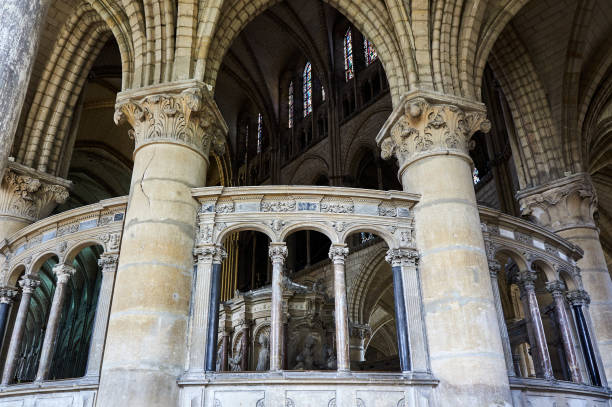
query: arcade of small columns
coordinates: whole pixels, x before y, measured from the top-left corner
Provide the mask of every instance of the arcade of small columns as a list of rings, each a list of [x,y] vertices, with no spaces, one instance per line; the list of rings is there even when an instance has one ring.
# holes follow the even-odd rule
[[[117,97],[116,121],[130,123],[136,143],[133,174],[104,353],[97,405],[114,405],[127,402],[133,405],[175,405],[179,397],[175,379],[183,374],[183,355],[190,354],[188,375],[214,370],[219,292],[220,264],[224,252],[218,247],[198,251],[198,273],[212,278],[197,279],[195,299],[209,292],[210,304],[194,303],[195,322],[188,328],[196,220],[199,207],[190,190],[205,184],[210,149],[222,147],[227,129],[207,87],[195,79],[123,92]],[[439,380],[438,395],[442,406],[459,400],[480,404],[510,401],[508,377],[512,367],[497,291],[491,280],[471,175],[472,163],[467,153],[469,140],[474,131],[487,130],[484,104],[420,89],[404,95],[377,137],[384,158],[397,158],[404,190],[422,195],[414,213],[416,237],[431,372]],[[579,261],[585,288],[591,297],[592,323],[583,311],[589,297],[582,291],[568,294],[582,328],[579,338],[588,358],[596,366],[597,353],[588,337],[590,324],[601,349],[601,359],[607,378],[612,376],[612,324],[607,323],[612,309],[612,286],[592,216],[594,194],[587,175],[570,176],[566,182],[524,192],[520,200],[536,219],[584,249],[584,257]],[[334,265],[336,304],[336,335],[339,372],[349,371],[348,332],[343,260],[347,248],[335,245],[330,253]],[[287,252],[283,243],[273,243],[269,249],[273,264],[270,371],[281,371],[282,327],[281,319],[282,265]],[[530,270],[522,270],[517,279],[537,350],[536,365],[544,378],[552,376]],[[64,296],[64,286],[72,271],[64,263],[53,270],[58,275],[58,288],[54,295],[37,380],[45,380],[52,357],[52,344]],[[11,381],[30,297],[38,281],[28,273],[21,281],[22,295],[2,380],[4,385]],[[573,380],[583,383],[585,374],[578,370],[558,283],[550,284]],[[405,372],[410,369],[404,312],[397,312],[404,296],[396,295],[396,309],[401,367]],[[6,320],[7,304],[15,297],[13,289],[4,291],[0,320]],[[394,267],[394,290],[403,291],[398,269]],[[193,338],[208,336],[207,349],[199,349]],[[403,263],[403,255],[389,253],[394,266]],[[188,352],[185,338],[189,328],[192,341]],[[597,367],[588,367],[596,377]],[[478,391],[468,383],[478,383]],[[599,380],[606,382],[602,371]]]

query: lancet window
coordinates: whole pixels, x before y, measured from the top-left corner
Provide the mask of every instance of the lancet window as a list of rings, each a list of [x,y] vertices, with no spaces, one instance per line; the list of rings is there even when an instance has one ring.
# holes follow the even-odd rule
[[[346,33],[344,37],[344,58],[345,76],[346,82],[354,77],[353,52],[352,51],[352,33],[350,27]]]
[[[288,128],[293,128],[294,120],[294,88],[293,81],[291,81],[289,85],[288,100]]]
[[[305,117],[312,113],[312,67],[310,62],[307,62],[303,74],[303,97],[304,117]]]
[[[366,65],[368,66],[378,58],[377,52],[373,44],[369,40],[364,37],[364,50]]]

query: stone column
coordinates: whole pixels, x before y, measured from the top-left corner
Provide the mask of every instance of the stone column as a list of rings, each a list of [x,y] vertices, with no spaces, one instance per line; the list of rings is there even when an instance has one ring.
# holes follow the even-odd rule
[[[53,271],[56,276],[56,285],[53,297],[45,332],[38,369],[36,376],[35,381],[42,381],[47,379],[53,358],[59,325],[60,320],[66,296],[66,285],[71,277],[76,271],[72,266],[64,264],[58,264],[53,267]]]
[[[241,371],[248,371],[249,369],[250,351],[249,353],[250,333],[250,323],[245,321],[245,324],[243,330],[243,338],[241,346],[242,346],[241,353],[242,351],[242,359],[240,363]]]
[[[36,58],[40,36],[42,31],[45,26],[44,22],[51,0],[3,0],[2,5],[2,12],[0,16],[0,87],[3,91],[3,96],[0,100],[0,177],[3,176],[12,147],[15,133],[17,129],[19,116],[24,102],[33,66]]]
[[[546,288],[552,295],[554,303],[555,314],[557,319],[557,323],[561,336],[563,346],[572,381],[579,383],[584,383],[584,379],[578,363],[578,359],[575,350],[575,344],[569,321],[565,307],[565,301],[563,292],[565,289],[565,285],[560,281],[551,281],[546,283]]]
[[[573,309],[582,350],[592,384],[596,386],[600,386],[605,383],[605,375],[603,378],[598,365],[600,361],[598,354],[597,344],[594,342],[590,333],[591,329],[588,314],[585,309],[590,304],[590,298],[587,292],[583,290],[576,290],[567,293],[567,299]]]
[[[203,83],[189,80],[121,92],[117,98],[115,117],[117,123],[127,121],[133,129],[129,134],[135,138],[134,164],[130,191],[103,360],[97,406],[129,405],[134,407],[147,406],[172,406],[178,403],[179,389],[175,380],[184,372],[187,347],[188,323],[193,275],[193,252],[199,203],[191,196],[191,188],[205,185],[210,146],[222,146],[227,129],[208,89]]]
[[[271,319],[270,346],[270,371],[280,371],[282,368],[282,359],[283,355],[282,348],[284,327],[283,326],[283,272],[284,262],[287,256],[287,248],[285,243],[270,243],[269,253],[273,266],[272,275]]]
[[[519,286],[521,298],[526,315],[527,328],[530,341],[532,356],[535,360],[536,376],[549,380],[554,379],[550,357],[548,349],[539,307],[536,296],[534,283],[537,279],[537,274],[530,271],[519,271],[514,277],[515,283]]]
[[[584,288],[589,294],[592,300],[590,307],[592,308],[593,336],[597,340],[606,377],[612,380],[612,324],[609,319],[612,314],[612,280],[605,259],[599,236],[599,232],[593,217],[597,209],[597,197],[589,175],[585,173],[579,173],[555,181],[548,184],[523,190],[517,194],[523,214],[529,216],[535,222],[577,245],[585,252],[577,264],[580,269]],[[608,385],[612,387],[612,381],[608,381]]]
[[[501,269],[501,264],[493,259],[493,261],[489,260],[489,267],[491,282],[497,317],[504,353],[508,374],[509,378],[516,376],[513,360],[511,347],[506,324],[500,296],[498,278],[498,274]]]
[[[345,244],[339,245],[335,244],[330,247],[329,256],[333,263],[334,277],[335,317],[337,362],[337,370],[342,373],[350,372],[349,334],[348,315],[348,308],[346,287],[345,264],[346,257],[348,256],[349,250]]]
[[[4,342],[4,338],[12,304],[17,297],[18,292],[15,288],[11,287],[1,287],[0,290],[0,350],[2,349]]]
[[[216,247],[212,255],[212,264],[210,278],[210,287],[208,307],[208,311],[206,345],[206,356],[205,369],[208,373],[216,371],[217,357],[218,328],[219,326],[219,308],[221,292],[221,280],[222,268],[221,264],[227,255],[222,248]],[[224,370],[223,367],[219,370]]]
[[[98,263],[102,276],[98,297],[93,331],[92,333],[86,371],[85,378],[97,382],[99,379],[103,352],[106,335],[112,295],[118,261],[119,253],[105,253],[100,256]]]
[[[64,203],[68,197],[68,188],[72,185],[69,181],[33,170],[17,163],[10,162],[0,184],[0,240],[8,238],[14,233],[26,226],[49,215],[57,204]]]
[[[420,251],[419,270],[432,373],[441,381],[436,390],[440,405],[491,405],[511,402],[507,372],[497,321],[472,177],[473,164],[468,153],[469,138],[478,130],[487,131],[490,124],[485,119],[485,108],[483,104],[457,97],[421,90],[414,90],[403,96],[376,138],[384,158],[397,157],[404,191],[421,194],[420,202],[414,207],[416,238],[416,246]]]
[[[40,281],[35,275],[26,274],[20,279],[19,284],[22,288],[21,298],[14,325],[10,341],[2,378],[2,386],[10,384],[13,378],[17,364],[26,322],[31,297],[33,292],[40,285]]]

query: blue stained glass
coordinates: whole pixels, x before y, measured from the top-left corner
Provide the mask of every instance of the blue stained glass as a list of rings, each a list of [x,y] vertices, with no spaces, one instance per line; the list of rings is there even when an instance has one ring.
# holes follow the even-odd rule
[[[257,153],[261,153],[262,147],[263,136],[262,131],[263,133],[262,124],[262,115],[260,112],[258,115],[258,122],[257,141]]]
[[[291,81],[289,85],[288,107],[288,127],[291,128],[293,127],[294,117],[294,92],[293,81]]]
[[[368,40],[364,37],[364,51],[366,63],[366,65],[369,65],[376,60],[378,56],[373,44]]]
[[[475,186],[477,184],[481,181],[479,176],[479,172],[477,168],[474,168],[473,173],[473,182]]]
[[[353,57],[352,44],[352,33],[350,27],[346,33],[344,39],[344,58],[345,76],[346,82],[354,77]]]
[[[307,62],[303,74],[303,95],[304,117],[305,117],[312,113],[312,67],[310,62]]]

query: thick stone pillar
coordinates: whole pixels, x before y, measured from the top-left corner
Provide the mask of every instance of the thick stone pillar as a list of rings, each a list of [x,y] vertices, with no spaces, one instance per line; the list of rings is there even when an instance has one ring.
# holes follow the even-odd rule
[[[284,331],[283,320],[283,274],[284,262],[287,256],[287,248],[285,243],[270,243],[269,254],[272,261],[272,285],[271,308],[270,356],[270,371],[280,371],[283,367],[283,353],[282,348]]]
[[[92,333],[85,378],[96,382],[99,380],[103,352],[106,335],[112,295],[118,261],[118,253],[105,253],[100,256],[98,263],[102,276],[98,297],[93,331]]]
[[[566,286],[560,281],[551,281],[546,283],[546,288],[552,295],[554,303],[555,314],[560,333],[564,351],[572,381],[579,383],[584,383],[584,379],[578,363],[578,359],[575,350],[575,343],[571,329],[565,306],[564,291]]]
[[[516,374],[514,368],[512,353],[507,327],[501,301],[498,279],[498,274],[501,269],[501,264],[493,259],[493,261],[489,260],[489,267],[491,282],[497,317],[500,332],[500,336],[502,339],[503,350],[509,377],[514,377]]]
[[[593,385],[600,386],[605,383],[605,377],[602,370],[599,366],[601,362],[597,345],[593,340],[591,333],[591,322],[589,316],[588,308],[590,301],[589,295],[583,290],[575,290],[567,293],[567,298],[573,309],[579,338],[590,378]]]
[[[348,318],[348,307],[346,286],[345,265],[345,261],[350,249],[343,244],[341,245],[331,245],[329,252],[329,256],[333,263],[334,277],[335,320],[336,336],[337,368],[338,372],[345,373],[350,371],[349,331]]]
[[[580,247],[585,252],[577,264],[580,269],[584,288],[590,295],[594,336],[598,343],[607,380],[612,380],[612,280],[608,271],[602,247],[599,238],[599,232],[593,217],[597,209],[597,197],[589,175],[585,173],[578,173],[547,184],[521,191],[517,194],[523,215],[529,215],[532,220],[542,226],[547,228]],[[612,387],[612,381],[608,381],[608,385]]]
[[[51,0],[3,0],[2,5],[2,12],[0,16],[0,86],[3,96],[0,100],[0,177],[3,176],[11,150],[21,111],[23,105],[36,56],[40,37],[42,30],[45,26],[44,22]]]
[[[12,287],[2,287],[0,290],[0,351],[4,344],[4,340],[7,324],[8,324],[11,306],[18,295],[18,291]]]
[[[63,307],[66,297],[66,286],[70,278],[76,271],[72,266],[64,264],[59,264],[53,267],[53,271],[56,276],[56,284],[45,332],[38,369],[36,376],[35,381],[42,381],[47,379],[55,350],[58,329]]]
[[[531,351],[536,370],[536,376],[542,378],[549,380],[554,379],[551,361],[548,349],[543,325],[535,291],[535,282],[537,279],[537,274],[530,271],[519,271],[514,277],[514,281],[519,287],[520,291],[520,295],[525,313],[529,338],[530,338]]]
[[[40,284],[40,280],[36,277],[27,273],[20,279],[19,284],[22,288],[21,298],[14,325],[10,341],[2,377],[2,386],[7,385],[11,383],[16,369],[27,317],[31,297],[33,292]]]
[[[187,348],[186,344],[193,271],[193,251],[198,203],[191,195],[191,188],[205,185],[210,146],[222,146],[227,129],[207,87],[199,81],[182,81],[123,92],[118,95],[115,116],[116,123],[127,121],[133,128],[129,134],[135,138],[134,166],[106,341],[97,406],[129,405],[134,407],[145,406],[177,406],[179,391],[176,380],[183,373]]]
[[[469,138],[478,130],[488,130],[489,125],[485,118],[485,108],[483,104],[434,92],[415,90],[403,96],[377,137],[384,158],[397,157],[404,191],[422,194],[420,201],[414,208],[415,216],[416,245],[420,252],[419,267],[432,373],[441,381],[436,391],[441,405],[503,405],[511,402],[507,372],[497,321],[472,177],[473,164],[468,154]]]
[[[24,227],[49,215],[57,204],[64,203],[68,197],[68,189],[71,185],[70,181],[39,172],[19,164],[10,162],[0,184],[0,240],[5,239]]]

